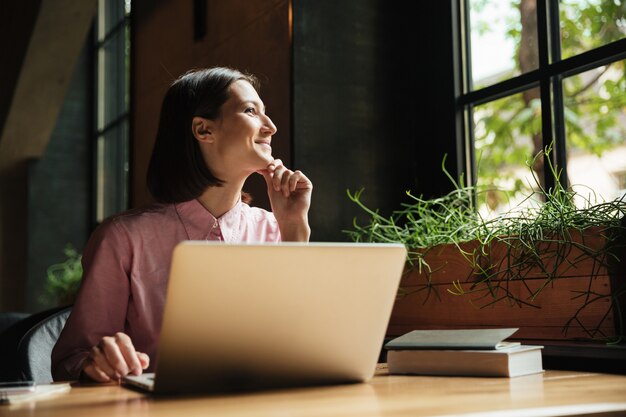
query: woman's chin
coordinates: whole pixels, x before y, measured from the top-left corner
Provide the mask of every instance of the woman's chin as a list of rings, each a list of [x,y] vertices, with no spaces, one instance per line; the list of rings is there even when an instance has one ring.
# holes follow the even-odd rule
[[[274,161],[274,157],[270,154],[272,153],[267,153],[260,156],[263,161],[264,165],[262,169],[268,168],[267,167],[267,165]]]
[[[267,156],[263,155],[265,156],[261,156],[252,164],[251,165],[252,170],[253,168],[253,172],[256,172],[261,171],[267,169],[268,165],[272,162],[274,161],[274,159],[271,155]]]

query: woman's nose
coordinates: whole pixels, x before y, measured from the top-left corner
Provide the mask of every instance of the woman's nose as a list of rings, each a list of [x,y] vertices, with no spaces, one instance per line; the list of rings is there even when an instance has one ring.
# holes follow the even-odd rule
[[[264,124],[264,130],[268,135],[272,135],[276,134],[277,130],[277,128],[274,124],[269,116],[265,115],[263,116],[265,117]]]

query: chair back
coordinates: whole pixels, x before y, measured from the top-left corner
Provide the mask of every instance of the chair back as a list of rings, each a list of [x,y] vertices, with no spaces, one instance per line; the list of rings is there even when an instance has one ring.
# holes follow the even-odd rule
[[[60,334],[71,311],[71,307],[67,307],[56,312],[37,323],[23,336],[18,345],[18,360],[20,364],[21,373],[20,378],[23,380],[32,380],[38,383],[49,383],[53,381],[51,373],[51,356],[52,350]]]

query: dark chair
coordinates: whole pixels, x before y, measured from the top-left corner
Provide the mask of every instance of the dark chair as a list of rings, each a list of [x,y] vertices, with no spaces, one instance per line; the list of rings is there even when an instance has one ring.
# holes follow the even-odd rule
[[[29,316],[29,313],[21,312],[0,312],[0,338],[4,337],[3,336],[5,331],[6,331],[19,321]]]
[[[21,339],[17,347],[17,359],[20,370],[18,375],[20,380],[32,380],[38,383],[48,383],[52,382],[51,367],[51,352],[60,334],[71,311],[71,307],[65,307],[52,313],[38,322],[27,331]]]
[[[62,307],[57,307],[31,314],[27,313],[23,313],[11,314],[10,319],[12,323],[0,336],[0,381],[14,381],[20,379],[20,370],[17,355],[17,350],[19,343],[25,334],[33,327],[46,318],[67,307]]]
[[[17,373],[16,359],[17,345],[27,328],[23,321],[31,315],[25,312],[2,312],[0,315],[0,382],[17,380]]]

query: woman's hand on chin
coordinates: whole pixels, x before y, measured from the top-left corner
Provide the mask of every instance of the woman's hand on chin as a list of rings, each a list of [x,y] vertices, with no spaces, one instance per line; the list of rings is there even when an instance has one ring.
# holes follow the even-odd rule
[[[310,228],[308,224],[308,213],[310,206],[313,186],[310,180],[299,170],[293,171],[285,167],[280,159],[275,159],[263,170],[259,171],[265,179],[273,212],[279,224],[283,241],[308,241],[310,234]]]

